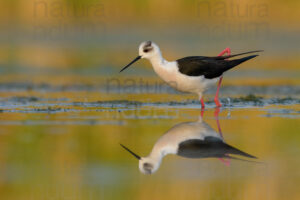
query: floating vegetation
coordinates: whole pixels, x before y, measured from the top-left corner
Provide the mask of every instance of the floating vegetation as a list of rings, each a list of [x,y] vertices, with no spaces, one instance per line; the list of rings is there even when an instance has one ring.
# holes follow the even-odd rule
[[[0,112],[28,112],[45,113],[68,112],[74,112],[94,111],[98,112],[103,111],[109,109],[118,109],[120,113],[120,111],[128,109],[138,109],[142,107],[149,107],[194,108],[200,108],[201,106],[200,102],[196,99],[192,100],[178,101],[168,101],[164,102],[158,101],[146,101],[114,100],[102,101],[82,102],[78,101],[72,102],[67,102],[68,99],[64,98],[58,99],[45,99],[33,96],[26,97],[22,96],[15,96],[17,97],[4,98],[0,99]],[[228,98],[224,98],[220,99],[223,105],[223,108],[246,107],[260,106],[259,107],[270,105],[287,105],[300,104],[300,99],[291,97],[279,98],[264,98],[261,96],[257,96],[253,94],[249,94],[249,95],[237,97]],[[207,108],[212,108],[216,106],[213,100],[209,100],[211,101],[206,101]]]
[[[287,97],[285,98],[280,98],[282,99],[278,98],[274,98],[270,99],[270,103],[273,104],[286,104],[284,105],[289,104],[300,104],[300,99],[296,99],[291,97]]]
[[[21,103],[34,102],[36,102],[40,100],[40,99],[36,97],[32,96],[27,97],[23,96],[17,96],[13,97],[10,98],[4,100],[6,101],[11,102]]]
[[[119,107],[124,107],[133,106],[135,107],[144,105],[142,104],[144,103],[137,101],[119,100],[114,100],[110,101],[106,101],[88,102],[73,102],[72,104],[73,106],[86,107],[108,107],[112,108]]]
[[[233,98],[231,99],[233,103],[251,103],[257,106],[263,106],[264,104],[264,99],[262,97],[256,96],[252,94],[248,94],[250,95],[240,97],[238,98]]]
[[[62,111],[64,112],[68,111],[64,108],[54,107],[50,107],[50,106],[46,108],[36,108],[32,109],[32,111],[41,112],[49,112],[47,113],[56,112],[62,112]]]

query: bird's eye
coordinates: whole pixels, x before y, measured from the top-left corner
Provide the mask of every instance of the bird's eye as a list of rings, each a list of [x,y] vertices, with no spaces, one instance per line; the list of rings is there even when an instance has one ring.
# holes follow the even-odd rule
[[[143,167],[147,169],[149,169],[153,168],[152,164],[148,163],[144,163]]]
[[[149,163],[145,163],[144,162],[143,167],[145,171],[145,173],[150,174],[152,173],[153,165]]]
[[[144,48],[143,52],[146,53],[152,51],[153,48],[151,47],[146,47],[148,48]]]

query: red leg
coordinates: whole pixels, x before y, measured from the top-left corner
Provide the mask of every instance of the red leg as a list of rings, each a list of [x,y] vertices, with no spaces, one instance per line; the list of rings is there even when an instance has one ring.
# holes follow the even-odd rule
[[[221,107],[222,106],[219,100],[219,91],[223,77],[222,75],[219,80],[216,94],[214,100],[217,107]],[[231,52],[230,48],[226,48],[217,56],[221,56],[226,53],[229,55],[231,54]]]
[[[204,115],[204,109],[201,109],[201,121]]]
[[[204,102],[202,95],[200,95],[199,98],[200,98],[201,106],[201,121],[204,114],[205,105]]]
[[[205,107],[204,101],[202,96],[202,98],[200,99],[201,103],[201,108],[204,109]]]
[[[229,56],[231,53],[231,49],[227,47],[228,48],[226,48],[217,56],[221,56],[225,54],[226,52]]]
[[[222,106],[219,100],[219,91],[223,77],[224,76],[221,76],[218,83],[216,94],[214,100],[217,107],[221,107]]]

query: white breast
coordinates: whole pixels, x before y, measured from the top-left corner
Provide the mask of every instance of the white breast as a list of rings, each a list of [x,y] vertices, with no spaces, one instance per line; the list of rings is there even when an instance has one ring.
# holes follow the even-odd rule
[[[196,93],[198,94],[203,92],[210,86],[215,84],[218,80],[218,78],[212,79],[207,79],[203,77],[205,76],[188,76],[183,74],[179,72],[178,68],[177,63],[176,61],[170,62],[164,60],[163,62],[155,63],[152,62],[153,67],[155,72],[169,85],[174,88],[181,91],[186,92]]]

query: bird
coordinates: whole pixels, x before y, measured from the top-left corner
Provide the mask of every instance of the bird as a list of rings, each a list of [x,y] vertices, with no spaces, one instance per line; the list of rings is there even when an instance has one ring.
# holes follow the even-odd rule
[[[254,161],[241,159],[243,158],[233,157],[231,154],[253,159],[258,159],[256,157],[238,149],[226,143],[221,135],[212,128],[205,122],[200,117],[198,121],[192,122],[183,122],[176,125],[169,129],[165,134],[160,137],[154,145],[150,154],[146,157],[142,157],[135,153],[127,147],[122,144],[120,144],[123,148],[139,160],[139,169],[141,173],[146,174],[152,174],[156,172],[159,168],[164,157],[169,154],[174,154],[182,157],[189,158],[217,158],[221,160],[226,159],[233,159],[251,162],[256,162]]]
[[[148,59],[151,63],[154,70],[158,76],[162,79],[170,86],[180,91],[198,94],[202,109],[205,108],[203,97],[203,93],[211,86],[215,84],[219,81],[215,98],[215,103],[217,107],[221,107],[221,104],[219,100],[219,90],[222,80],[223,73],[246,61],[247,61],[259,55],[256,54],[236,59],[229,60],[229,58],[253,53],[262,52],[263,50],[250,51],[242,53],[231,55],[231,51],[228,47],[217,56],[190,56],[175,60],[176,61],[168,61],[163,58],[161,51],[158,45],[151,41],[145,41],[140,44],[138,49],[139,55],[127,65],[120,70],[120,73],[137,61],[143,58]],[[222,56],[227,52],[228,56]]]

